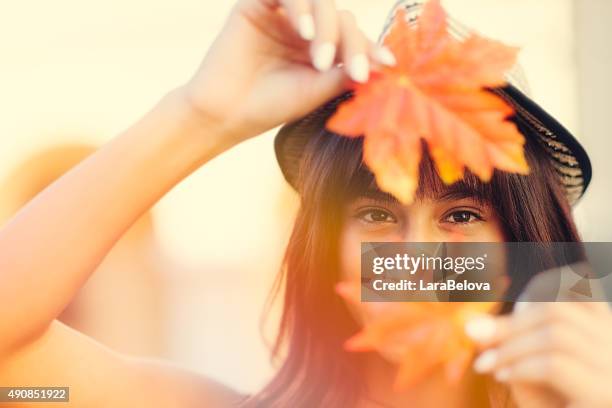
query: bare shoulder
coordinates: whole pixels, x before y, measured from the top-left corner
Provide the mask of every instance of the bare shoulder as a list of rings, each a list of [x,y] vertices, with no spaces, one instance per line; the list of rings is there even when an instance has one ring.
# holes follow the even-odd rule
[[[0,356],[0,383],[4,386],[28,387],[43,386],[65,386],[70,388],[70,403],[62,406],[99,408],[106,407],[132,407],[139,406],[172,408],[207,407],[235,407],[242,398],[240,394],[206,377],[170,363],[156,360],[130,357],[116,352],[88,337],[56,321],[52,323],[46,332],[36,340],[7,356]],[[40,403],[25,404],[21,407],[41,407]]]
[[[145,398],[147,406],[172,407],[220,407],[236,407],[245,396],[230,388],[207,377],[166,361],[146,359],[127,358],[125,363],[132,377],[131,384],[135,390],[141,390],[146,394],[147,390],[156,389],[155,395],[150,398]],[[125,393],[131,393],[130,387],[126,387]],[[141,404],[144,399],[137,398]]]

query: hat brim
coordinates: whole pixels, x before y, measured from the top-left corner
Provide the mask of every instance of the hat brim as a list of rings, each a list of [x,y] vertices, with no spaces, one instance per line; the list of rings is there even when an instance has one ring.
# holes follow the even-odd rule
[[[526,137],[536,137],[552,160],[553,165],[565,190],[566,196],[571,205],[575,204],[585,192],[591,180],[592,174],[591,164],[587,153],[575,137],[562,125],[535,102],[513,85],[491,90],[504,99],[514,107],[516,117],[534,132],[524,132]],[[352,97],[352,92],[347,92],[333,99],[303,118],[285,125],[279,130],[274,142],[276,156],[284,177],[291,186],[297,189],[298,174],[302,157],[308,141],[312,135],[319,133],[323,130],[328,119],[336,110],[340,103]]]

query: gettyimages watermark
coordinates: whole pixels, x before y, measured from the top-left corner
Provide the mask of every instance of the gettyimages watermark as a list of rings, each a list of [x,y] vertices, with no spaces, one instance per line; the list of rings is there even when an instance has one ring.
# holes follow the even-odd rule
[[[512,302],[517,301],[544,302],[565,301],[610,302],[612,298],[612,243],[602,242],[581,243],[565,242],[532,243],[528,242],[480,243],[471,242],[425,243],[403,242],[383,243],[362,243],[361,262],[361,299],[366,302],[401,302],[420,301],[455,302]]]

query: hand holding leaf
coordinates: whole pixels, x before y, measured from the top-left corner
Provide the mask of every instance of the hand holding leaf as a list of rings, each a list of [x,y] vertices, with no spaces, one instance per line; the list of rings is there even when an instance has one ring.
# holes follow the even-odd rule
[[[437,0],[432,0],[425,5],[416,28],[410,27],[403,9],[399,9],[384,44],[395,54],[397,64],[393,67],[382,67],[380,72],[373,72],[367,84],[354,83],[354,97],[341,105],[327,123],[328,130],[349,137],[364,137],[364,161],[373,172],[380,188],[392,194],[405,204],[411,203],[418,185],[418,172],[424,140],[435,163],[439,175],[447,185],[463,178],[465,167],[484,181],[490,180],[494,169],[524,174],[529,172],[523,149],[524,138],[513,123],[506,119],[513,114],[513,109],[502,99],[486,89],[506,85],[504,73],[514,65],[518,50],[473,34],[462,43],[448,33],[446,13]]]

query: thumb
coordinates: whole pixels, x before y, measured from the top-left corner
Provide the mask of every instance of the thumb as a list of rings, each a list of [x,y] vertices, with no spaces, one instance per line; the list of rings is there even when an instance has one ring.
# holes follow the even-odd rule
[[[300,93],[304,98],[303,111],[299,113],[303,116],[311,112],[330,100],[338,96],[349,89],[350,85],[350,80],[344,70],[340,67],[336,67],[324,72],[319,72],[309,68],[308,77],[302,82],[304,89]]]

